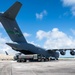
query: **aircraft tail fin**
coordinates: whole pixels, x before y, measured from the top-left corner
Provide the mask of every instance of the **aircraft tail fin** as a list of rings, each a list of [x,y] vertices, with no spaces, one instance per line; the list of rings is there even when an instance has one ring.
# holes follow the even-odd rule
[[[27,43],[18,25],[15,19],[20,9],[22,4],[19,2],[14,3],[6,12],[5,12],[0,15],[0,20],[3,26],[8,34],[12,41],[20,43]]]
[[[11,6],[6,12],[4,12],[3,16],[9,19],[10,19],[14,20],[16,17],[22,5],[20,2],[17,2]]]

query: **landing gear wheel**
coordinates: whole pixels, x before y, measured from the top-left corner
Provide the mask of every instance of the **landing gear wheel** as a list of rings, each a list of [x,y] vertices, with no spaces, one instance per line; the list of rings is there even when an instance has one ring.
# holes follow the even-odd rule
[[[19,59],[17,59],[17,62],[21,62],[21,60]]]
[[[58,60],[58,58],[55,59]]]
[[[44,62],[45,61],[42,57],[41,61]]]

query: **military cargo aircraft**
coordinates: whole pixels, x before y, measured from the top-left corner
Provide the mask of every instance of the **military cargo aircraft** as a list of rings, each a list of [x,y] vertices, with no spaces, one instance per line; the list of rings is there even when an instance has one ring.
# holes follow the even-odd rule
[[[74,52],[75,49],[47,49],[49,50],[39,47],[27,42],[22,33],[16,21],[16,17],[22,5],[21,3],[17,1],[18,2],[16,2],[7,10],[3,13],[0,13],[0,21],[5,29],[10,38],[13,42],[14,43],[5,43],[10,46],[13,50],[18,51],[24,54],[36,54],[40,55],[42,61],[43,58],[41,57],[45,57],[45,59],[48,59],[50,57],[54,57],[57,61],[59,57],[59,52],[61,55],[65,55],[66,51],[66,50],[70,50],[70,54],[73,55],[75,55],[75,50]]]

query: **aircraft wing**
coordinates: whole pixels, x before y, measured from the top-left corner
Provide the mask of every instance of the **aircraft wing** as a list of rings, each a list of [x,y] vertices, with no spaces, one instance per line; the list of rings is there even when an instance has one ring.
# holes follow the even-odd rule
[[[50,49],[46,50],[50,53],[51,52],[59,51],[61,55],[65,55],[67,50],[70,50],[70,54],[73,55],[75,55],[75,50],[74,52],[75,48],[68,48],[66,49]]]
[[[36,54],[32,52],[27,49],[24,48],[24,46],[18,43],[5,43],[10,46],[13,50],[18,51],[24,54]]]
[[[64,51],[71,50],[75,50],[75,48],[69,48],[67,49],[49,49],[46,51]]]

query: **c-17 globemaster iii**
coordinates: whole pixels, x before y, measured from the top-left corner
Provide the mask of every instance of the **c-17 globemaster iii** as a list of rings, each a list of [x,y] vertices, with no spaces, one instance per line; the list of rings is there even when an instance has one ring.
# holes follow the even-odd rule
[[[15,19],[22,5],[21,3],[17,1],[17,2],[14,3],[8,10],[3,13],[0,13],[0,21],[8,34],[10,38],[13,42],[14,43],[5,43],[10,46],[13,50],[18,51],[24,54],[36,54],[40,55],[42,61],[44,59],[41,57],[45,57],[45,59],[48,59],[50,57],[54,57],[57,61],[59,57],[59,53],[60,52],[61,55],[65,55],[66,51],[66,50],[70,50],[70,54],[73,55],[75,55],[75,52],[74,51],[75,49],[48,49],[49,50],[42,48],[41,48],[32,44],[28,43],[24,37]],[[58,52],[56,51],[60,51]]]

